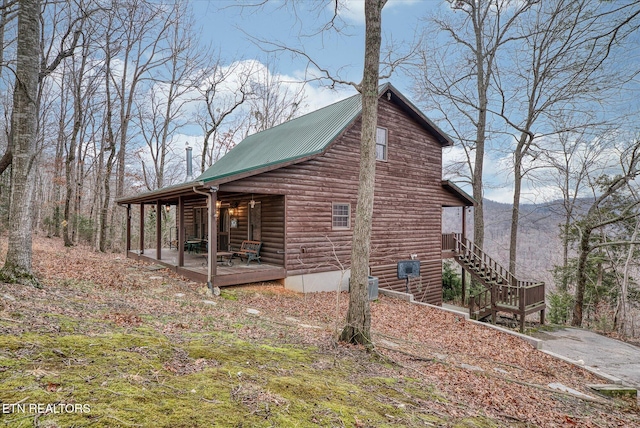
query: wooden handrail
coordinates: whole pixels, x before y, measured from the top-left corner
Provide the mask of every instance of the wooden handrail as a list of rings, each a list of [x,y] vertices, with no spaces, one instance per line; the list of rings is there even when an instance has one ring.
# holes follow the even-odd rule
[[[527,281],[519,280],[512,275],[508,270],[503,267],[474,243],[465,237],[464,241],[460,233],[443,234],[443,243],[448,242],[453,239],[455,243],[454,251],[466,256],[472,256],[474,260],[479,260],[483,267],[491,269],[497,276],[503,279],[504,283],[516,287],[535,287],[540,286],[544,287],[544,282]],[[474,249],[471,252],[470,248]]]
[[[493,276],[499,277],[504,283],[516,285],[517,281],[510,273],[474,243],[470,241],[466,238],[462,239],[461,234],[453,234],[456,245],[456,250],[458,253],[470,258],[476,264],[480,263],[480,267],[486,270],[490,270]]]
[[[496,312],[501,310],[518,314],[520,318],[520,330],[524,331],[524,319],[528,312],[540,310],[540,319],[543,324],[544,322],[545,282],[523,281],[518,279],[474,243],[463,237],[460,233],[442,234],[442,251],[454,251],[457,260],[462,266],[479,280],[485,286],[482,290],[470,296],[469,301],[470,316],[476,316],[476,310],[479,317],[485,315],[490,307],[495,323]]]

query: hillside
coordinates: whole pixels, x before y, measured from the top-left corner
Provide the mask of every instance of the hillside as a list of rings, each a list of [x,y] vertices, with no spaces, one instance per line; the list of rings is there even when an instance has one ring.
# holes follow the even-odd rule
[[[522,204],[520,210],[520,226],[518,242],[518,275],[524,279],[541,280],[553,285],[553,279],[551,272],[554,266],[562,263],[562,246],[559,234],[559,226],[563,221],[558,209],[553,209],[558,206],[556,201],[548,204]],[[484,199],[485,215],[485,251],[504,266],[508,267],[511,214],[511,205]],[[443,219],[443,231],[459,231],[460,217],[457,209],[446,209]],[[467,235],[473,236],[471,225]],[[469,215],[469,225],[473,224]]]
[[[0,421],[5,426],[89,427],[330,426],[363,427],[403,426],[408,427],[441,426],[477,427],[638,426],[640,415],[626,404],[595,397],[584,399],[548,387],[553,382],[593,395],[584,385],[602,381],[586,371],[545,355],[515,337],[464,320],[439,310],[384,297],[371,304],[375,351],[337,344],[334,339],[345,315],[348,295],[343,293],[293,294],[274,284],[226,288],[220,297],[205,296],[206,287],[185,281],[158,267],[135,263],[118,255],[96,254],[86,247],[66,248],[57,240],[35,239],[34,266],[45,287],[40,290],[0,283],[0,400],[7,409]]]

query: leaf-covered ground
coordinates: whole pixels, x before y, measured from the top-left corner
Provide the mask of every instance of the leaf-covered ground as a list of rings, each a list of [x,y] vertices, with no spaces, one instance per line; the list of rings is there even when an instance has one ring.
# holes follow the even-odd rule
[[[640,426],[640,415],[634,403],[616,402],[594,395],[585,385],[603,382],[586,371],[549,357],[516,338],[433,309],[383,297],[371,304],[375,352],[334,343],[347,307],[348,294],[324,293],[301,295],[289,292],[274,284],[226,288],[220,297],[205,296],[203,284],[190,283],[171,273],[125,259],[122,255],[99,254],[85,247],[66,248],[56,239],[36,238],[34,246],[34,268],[44,286],[42,290],[0,283],[0,426],[23,427],[194,427],[325,426],[329,427],[436,426],[484,427]],[[547,387],[557,382],[593,397],[584,399]]]

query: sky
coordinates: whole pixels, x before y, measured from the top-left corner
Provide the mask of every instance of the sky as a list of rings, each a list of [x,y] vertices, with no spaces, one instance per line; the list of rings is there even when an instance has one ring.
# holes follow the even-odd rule
[[[305,79],[308,60],[301,56],[277,49],[275,45],[285,46],[303,50],[319,65],[341,80],[358,83],[361,79],[364,57],[364,2],[360,0],[340,0],[338,31],[320,32],[321,27],[331,18],[333,1],[324,0],[303,2],[293,11],[289,3],[281,1],[270,1],[263,7],[238,7],[235,0],[190,0],[197,22],[201,27],[202,42],[209,43],[220,52],[225,62],[256,60],[270,63],[287,81],[298,82]],[[383,11],[382,21],[383,31],[383,49],[392,42],[396,52],[400,53],[413,43],[426,16],[447,6],[441,0],[389,0]],[[355,89],[347,85],[338,85],[333,91],[315,83],[306,85],[306,98],[303,112],[312,111],[355,94]],[[411,100],[412,80],[398,71],[387,80]],[[489,196],[504,203],[511,199],[510,191],[505,193],[502,189],[490,189]],[[459,155],[459,150],[445,150],[445,157]],[[197,145],[199,135],[184,138]],[[491,164],[486,169],[488,175],[492,175]]]
[[[331,18],[333,1],[321,0],[309,1],[297,6],[295,12],[282,1],[271,1],[263,8],[238,8],[234,0],[191,0],[198,21],[202,26],[202,38],[219,47],[229,59],[265,58],[267,45],[260,48],[253,39],[304,49],[316,62],[344,80],[357,82],[361,80],[364,51],[364,2],[360,0],[340,0],[341,4],[339,11],[341,33],[325,32],[318,35],[320,28]],[[426,11],[438,8],[441,2],[433,0],[390,0],[383,10],[383,31],[385,40],[412,41],[420,19]],[[302,79],[307,61],[284,52],[277,52],[277,69],[283,74]],[[395,86],[402,91],[408,88],[408,83],[398,75],[392,79]],[[341,98],[341,94],[335,94],[332,99]],[[354,93],[352,88],[349,93]]]
[[[236,61],[259,61],[268,65],[294,86],[309,77],[307,70],[308,62],[305,58],[274,48],[278,45],[303,50],[319,65],[341,80],[356,82],[361,81],[364,52],[364,0],[340,0],[338,27],[340,32],[321,31],[322,26],[329,21],[333,13],[332,0],[270,0],[262,7],[238,7],[238,2],[233,0],[189,0],[195,15],[202,42],[210,45],[220,53],[223,61],[229,64]],[[426,17],[448,7],[443,0],[389,0],[383,11],[382,21],[383,31],[383,50],[388,43],[393,43],[395,52],[401,52],[413,42]],[[511,179],[509,173],[510,154],[489,154],[485,161],[485,197],[502,203],[512,203]],[[306,86],[306,99],[301,112],[307,113],[356,93],[354,89],[347,85],[337,86],[335,90],[329,90],[313,82]],[[525,183],[522,203],[537,202],[558,196],[553,187],[540,190],[529,189]],[[409,99],[413,101],[412,80],[401,73],[396,73],[388,80]],[[462,154],[459,146],[444,151],[444,162]],[[196,131],[190,135],[180,137],[194,146],[202,139],[201,134]],[[462,188],[470,192],[469,186],[459,182]],[[291,4],[297,5],[294,11]],[[267,54],[268,49],[275,50]]]

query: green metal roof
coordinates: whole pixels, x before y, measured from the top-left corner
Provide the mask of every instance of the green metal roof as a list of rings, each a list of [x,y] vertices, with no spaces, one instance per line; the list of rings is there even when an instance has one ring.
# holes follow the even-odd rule
[[[322,153],[335,138],[351,123],[357,118],[361,111],[361,96],[357,94],[346,99],[261,132],[248,136],[195,180],[207,182],[251,171],[258,170]]]
[[[222,184],[244,176],[251,175],[277,168],[281,166],[302,161],[323,153],[334,140],[361,115],[361,95],[357,94],[346,99],[269,129],[247,137],[196,179],[190,182],[167,187],[138,195],[117,200],[119,204],[148,202],[164,198],[170,198],[188,191],[194,187]],[[379,87],[380,96],[386,95],[388,99],[396,104],[406,113],[432,134],[443,146],[453,145],[453,141],[406,98],[388,82]]]

